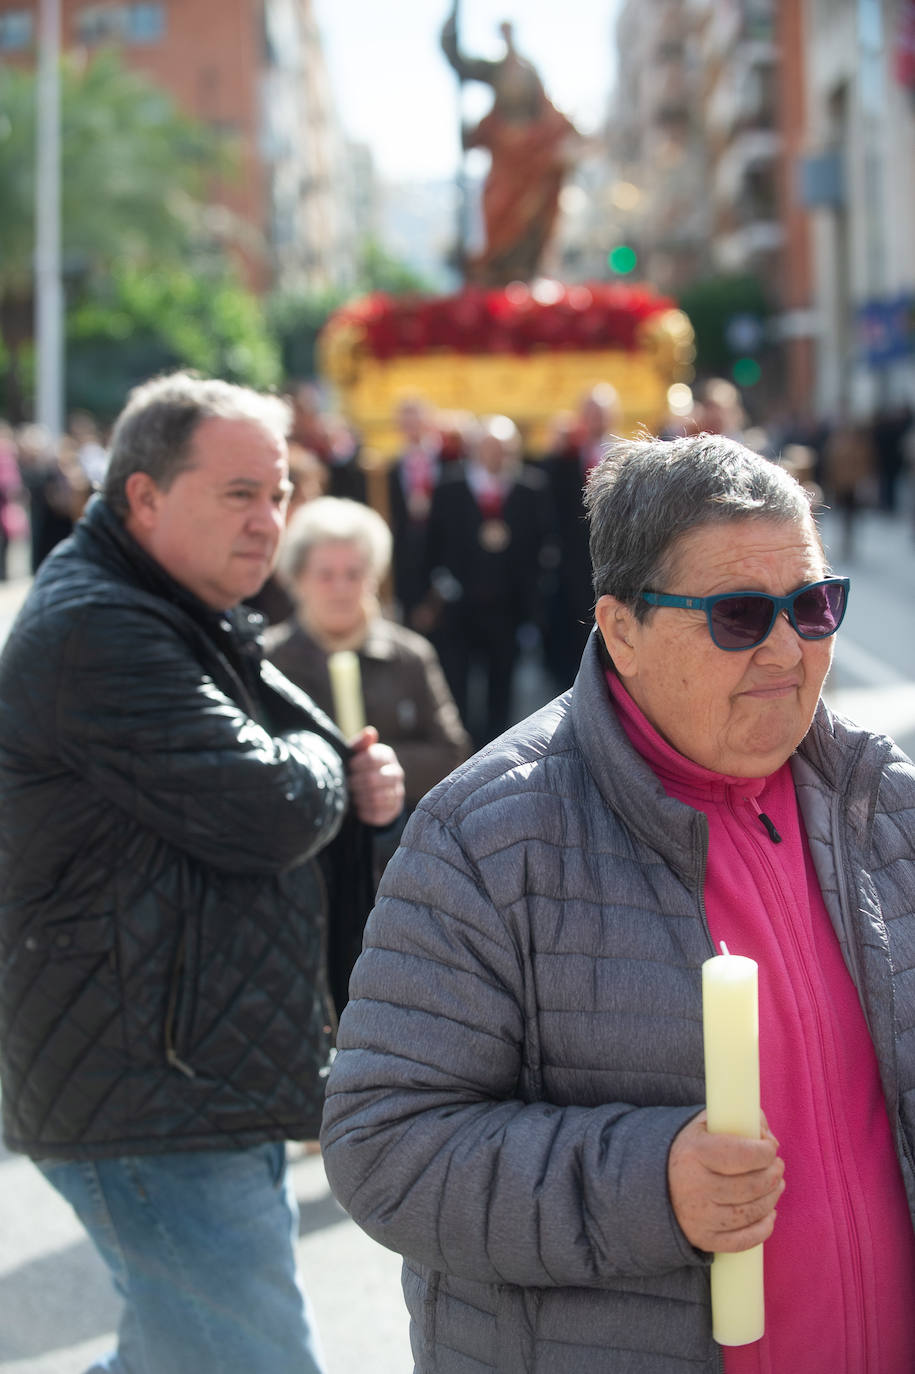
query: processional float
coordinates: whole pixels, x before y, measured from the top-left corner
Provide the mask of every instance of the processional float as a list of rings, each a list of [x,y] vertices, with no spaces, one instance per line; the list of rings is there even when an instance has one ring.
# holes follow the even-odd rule
[[[694,345],[692,325],[672,300],[647,285],[604,280],[570,284],[541,275],[541,264],[555,227],[562,184],[586,141],[548,98],[535,68],[515,50],[511,25],[501,25],[506,54],[496,62],[464,55],[458,43],[458,8],[456,3],[441,33],[442,48],[460,83],[477,80],[493,88],[493,105],[479,124],[462,127],[463,148],[486,148],[491,161],[480,199],[485,242],[479,253],[467,252],[466,178],[460,173],[456,259],[465,280],[461,291],[445,296],[375,293],[347,303],[330,316],[318,340],[320,375],[336,389],[341,409],[361,433],[366,456],[384,466],[402,442],[394,420],[400,399],[420,396],[443,412],[510,415],[520,429],[531,457],[546,452],[554,442],[557,418],[575,412],[582,397],[600,383],[610,383],[619,395],[624,433],[643,425],[655,432],[669,413],[669,387],[691,379]]]

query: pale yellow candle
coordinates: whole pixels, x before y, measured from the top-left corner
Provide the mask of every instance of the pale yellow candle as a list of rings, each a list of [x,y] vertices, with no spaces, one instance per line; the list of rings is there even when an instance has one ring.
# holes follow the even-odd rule
[[[722,943],[723,954],[705,961],[702,971],[707,1120],[709,1132],[760,1137],[760,1094],[758,1005],[758,965],[753,959],[729,954]],[[715,1254],[711,1268],[711,1296],[714,1339],[721,1345],[740,1346],[760,1339],[764,1333],[763,1248],[762,1244],[746,1252]]]
[[[342,650],[330,654],[327,661],[334,703],[334,718],[341,732],[348,741],[366,725],[359,659],[354,651]]]

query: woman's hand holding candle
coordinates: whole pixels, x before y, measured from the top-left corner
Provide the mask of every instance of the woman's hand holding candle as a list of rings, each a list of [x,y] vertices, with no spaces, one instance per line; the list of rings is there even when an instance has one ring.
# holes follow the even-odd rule
[[[673,1140],[668,1160],[668,1181],[671,1201],[678,1223],[691,1244],[702,1251],[723,1253],[745,1251],[765,1241],[774,1229],[776,1205],[784,1189],[784,1163],[777,1155],[778,1143],[761,1115],[761,1139],[709,1133],[704,1112],[700,1113]]]
[[[693,1191],[686,1194],[698,1207],[688,1220],[694,1223],[695,1244],[713,1252],[710,1281],[713,1338],[721,1345],[738,1346],[760,1340],[765,1330],[763,1244],[775,1225],[775,1206],[784,1186],[777,1142],[768,1131],[760,1106],[760,1078],[757,963],[748,957],[731,955],[722,941],[720,954],[702,963],[702,993],[706,1102],[705,1119],[694,1122]]]
[[[348,742],[352,751],[347,770],[347,781],[354,810],[359,819],[366,824],[383,827],[392,823],[401,813],[405,799],[403,770],[393,749],[379,742],[378,731],[373,727],[367,726]]]

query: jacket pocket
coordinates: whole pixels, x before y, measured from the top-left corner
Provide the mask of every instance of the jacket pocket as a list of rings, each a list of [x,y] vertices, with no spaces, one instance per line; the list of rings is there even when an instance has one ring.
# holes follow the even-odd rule
[[[22,942],[24,950],[31,955],[41,949],[48,960],[69,960],[88,957],[106,959],[113,969],[116,965],[116,955],[112,917],[104,916],[68,918],[48,923],[38,932],[28,934]]]
[[[164,1055],[170,1067],[192,1079],[198,1075],[188,1059],[196,979],[196,961],[192,956],[188,934],[188,924],[184,923],[170,971],[166,999],[163,1039]]]

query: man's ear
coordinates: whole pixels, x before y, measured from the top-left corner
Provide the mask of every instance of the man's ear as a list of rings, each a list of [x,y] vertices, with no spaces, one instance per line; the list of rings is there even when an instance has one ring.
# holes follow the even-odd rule
[[[603,595],[597,601],[595,608],[595,619],[607,650],[620,676],[625,678],[635,673],[637,656],[634,642],[636,623],[633,613],[626,605],[609,595]]]
[[[128,507],[127,523],[131,527],[144,532],[154,529],[157,520],[159,500],[162,492],[148,473],[138,471],[131,474],[126,480],[124,489]]]

